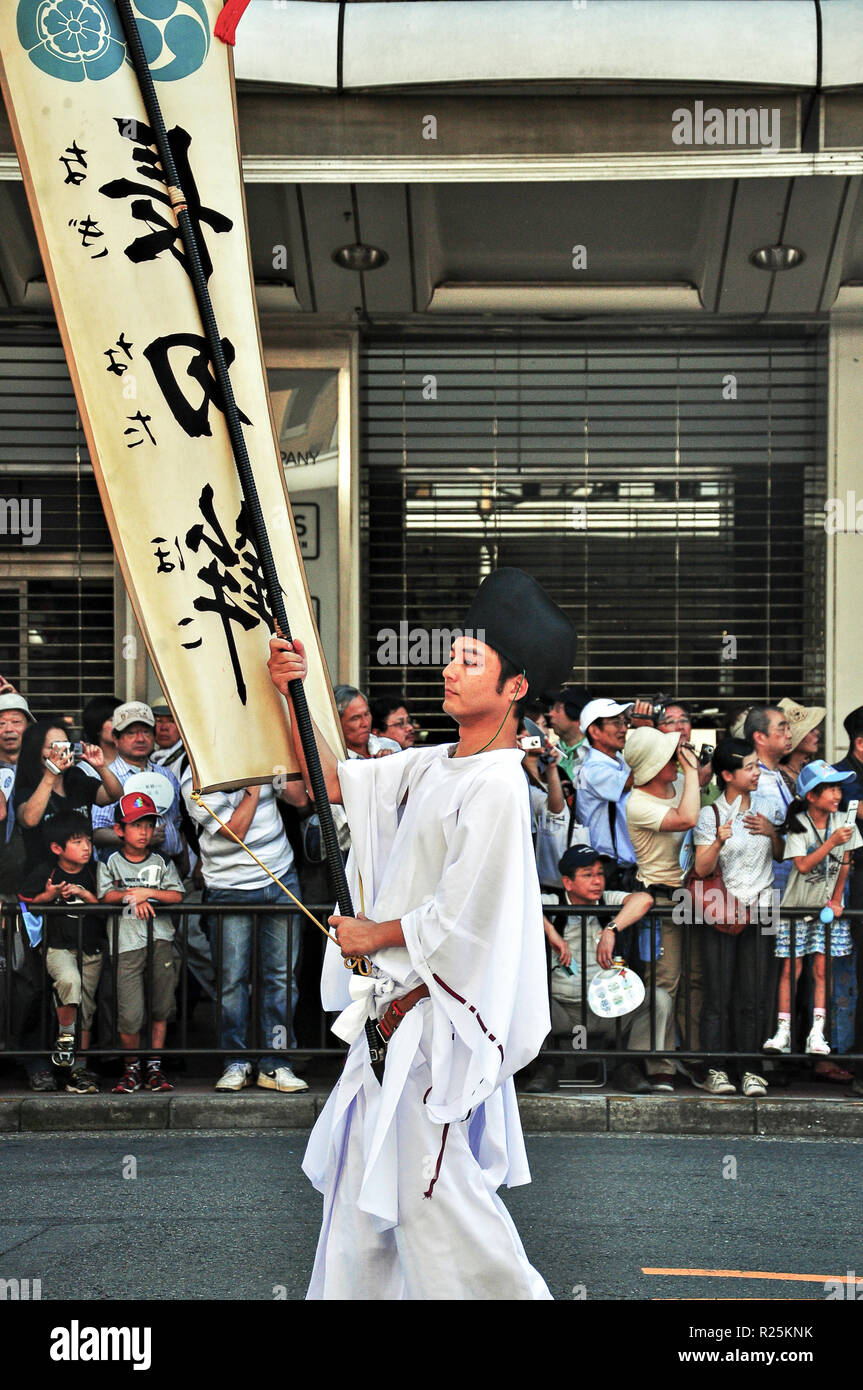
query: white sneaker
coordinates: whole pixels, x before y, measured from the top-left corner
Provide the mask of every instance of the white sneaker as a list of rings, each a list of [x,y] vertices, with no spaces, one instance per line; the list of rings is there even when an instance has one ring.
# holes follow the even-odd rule
[[[214,1088],[218,1091],[238,1091],[252,1084],[252,1067],[250,1063],[233,1062],[228,1065]]]
[[[295,1076],[290,1067],[286,1065],[281,1065],[273,1071],[267,1072],[259,1070],[256,1084],[260,1087],[286,1093],[307,1091],[308,1087],[307,1082]]]
[[[805,1052],[811,1054],[828,1055],[831,1049],[823,1034],[825,1020],[819,1017],[813,1023],[805,1044]]]
[[[736,1088],[725,1071],[720,1069],[710,1069],[706,1080],[700,1085],[700,1089],[715,1095],[726,1095],[736,1093]]]
[[[761,1076],[751,1072],[746,1072],[743,1077],[742,1086],[742,1091],[744,1096],[762,1096],[766,1094],[767,1088],[767,1082]]]
[[[786,1020],[780,1020],[775,1035],[763,1044],[763,1051],[770,1053],[789,1053],[791,1049],[790,1021]]]

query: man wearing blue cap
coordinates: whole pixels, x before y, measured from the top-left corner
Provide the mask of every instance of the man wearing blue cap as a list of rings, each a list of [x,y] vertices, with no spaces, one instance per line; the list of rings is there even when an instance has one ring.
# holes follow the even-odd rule
[[[588,845],[572,845],[559,860],[559,867],[567,902],[585,909],[585,919],[575,914],[566,917],[563,936],[570,953],[570,967],[554,966],[551,978],[552,1037],[584,1036],[584,1027],[598,1046],[610,1046],[616,1035],[616,1020],[602,1018],[588,1011],[587,991],[593,978],[619,954],[621,933],[640,920],[653,904],[652,896],[644,890],[630,893],[605,889],[605,868],[597,851]],[[647,996],[639,1007],[622,1020],[627,1049],[649,1052],[651,1045],[650,1002]],[[613,1088],[634,1094],[649,1093],[652,1089],[642,1070],[632,1061],[621,1061],[610,1078]],[[536,1092],[557,1089],[558,1069],[554,1063],[541,1059],[525,1091]],[[661,1040],[673,1012],[672,998],[662,987],[656,987],[655,1040]],[[604,916],[602,923],[590,909],[599,905],[618,909],[613,916]],[[583,932],[585,949],[582,953]]]
[[[536,1055],[549,1026],[542,911],[530,830],[528,794],[516,741],[519,707],[528,692],[554,688],[571,672],[577,638],[569,621],[531,577],[506,568],[485,579],[465,619],[444,674],[444,709],[459,726],[456,744],[406,750],[397,758],[339,762],[315,729],[329,796],[345,807],[353,838],[347,877],[368,918],[331,917],[339,943],[326,948],[322,989],[325,1010],[343,1009],[333,1029],[351,1045],[341,1077],[313,1131],[303,1167],[325,1198],[323,1225],[308,1297],[319,1299],[548,1299],[548,1288],[530,1263],[496,1188],[529,1181],[512,1077]],[[307,670],[301,643],[272,639],[269,669],[281,693]],[[363,1028],[371,1015],[388,1042],[382,1085],[372,1072]],[[343,969],[342,956],[367,955],[376,967],[366,986]]]

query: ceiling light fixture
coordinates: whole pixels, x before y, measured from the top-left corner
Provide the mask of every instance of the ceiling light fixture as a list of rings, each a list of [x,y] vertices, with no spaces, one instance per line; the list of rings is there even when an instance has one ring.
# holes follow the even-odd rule
[[[770,272],[785,271],[796,267],[805,260],[805,253],[798,248],[791,246],[778,244],[759,248],[752,252],[749,258],[751,263],[757,268]]]
[[[374,270],[386,264],[389,258],[386,252],[378,248],[360,243],[355,243],[341,247],[332,253],[332,260],[342,268],[350,271],[361,272]]]

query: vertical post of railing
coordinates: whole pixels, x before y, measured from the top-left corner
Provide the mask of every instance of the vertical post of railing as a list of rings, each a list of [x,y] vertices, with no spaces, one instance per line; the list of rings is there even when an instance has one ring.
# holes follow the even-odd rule
[[[797,1041],[796,1030],[797,1016],[796,1005],[798,985],[796,963],[796,922],[792,915],[789,924],[789,999],[791,1052],[797,1051]]]
[[[259,911],[253,910],[251,920],[250,987],[250,1016],[246,1036],[246,1046],[250,1043],[256,1050],[261,1048],[261,987],[259,979],[259,934],[261,917]],[[255,1059],[260,1063],[260,1055]]]
[[[48,994],[47,953],[48,917],[43,914],[43,929],[40,956],[40,971],[41,977],[40,994],[41,998],[40,1007],[40,1050],[47,1050],[49,1054],[53,1051],[53,1044],[48,1038]],[[26,938],[29,948],[29,937],[19,907],[19,915],[21,919],[22,942]]]
[[[3,987],[5,996],[4,1025],[2,1043],[4,1051],[9,1051],[11,1047],[12,1036],[11,1027],[13,947],[12,934],[13,926],[10,920],[10,912],[5,902],[0,905],[0,930],[2,930],[4,975]]]
[[[112,995],[111,1003],[112,1025],[112,1046],[116,1047],[120,1045],[118,1022],[118,980],[119,958],[119,914],[113,914],[110,919],[110,929],[112,941],[112,948],[109,953],[110,959],[110,971]],[[124,1068],[126,1059],[123,1052]]]
[[[216,976],[217,996],[216,1002],[217,1006],[216,1013],[217,1039],[218,1046],[222,1046],[223,1030],[223,917],[224,907],[219,904],[214,904],[216,933],[217,937],[217,972]]]
[[[154,967],[154,916],[148,916],[146,920],[147,949],[146,970],[147,986],[145,1015],[150,1054],[152,1057],[153,1033]],[[139,1037],[139,1045],[145,1040]]]
[[[180,913],[181,935],[181,982],[180,986],[181,1000],[180,1032],[181,1038],[181,1046],[184,1052],[188,1049],[188,954],[189,916],[188,912]]]
[[[832,1046],[831,1040],[832,1034],[833,973],[832,942],[833,922],[826,922],[825,927],[825,1017],[824,1034],[827,1042]]]
[[[661,938],[661,921],[654,915],[649,915],[644,919],[647,923],[648,955],[650,961],[649,972],[649,995],[650,1051],[655,1054],[657,1048],[656,1009],[656,977]]]

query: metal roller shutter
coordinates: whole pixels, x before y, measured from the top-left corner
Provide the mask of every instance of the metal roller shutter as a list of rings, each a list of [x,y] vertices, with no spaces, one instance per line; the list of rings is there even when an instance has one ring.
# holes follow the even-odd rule
[[[411,630],[457,627],[478,582],[491,567],[514,564],[532,572],[572,617],[581,638],[575,679],[595,693],[630,698],[662,689],[705,711],[765,697],[823,698],[826,343],[822,335],[810,338],[733,341],[519,342],[492,348],[474,342],[370,343],[363,356],[361,390],[364,679],[371,695],[402,689],[432,738],[452,725],[440,713],[440,668],[408,660]],[[406,634],[395,664],[381,632]]]
[[[25,694],[35,714],[80,714],[81,706],[94,695],[114,693],[114,596],[112,547],[78,418],[71,381],[60,345],[15,340],[0,343],[0,654],[0,672]]]

